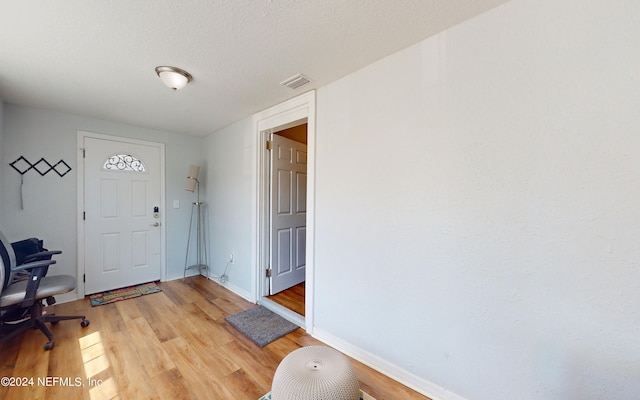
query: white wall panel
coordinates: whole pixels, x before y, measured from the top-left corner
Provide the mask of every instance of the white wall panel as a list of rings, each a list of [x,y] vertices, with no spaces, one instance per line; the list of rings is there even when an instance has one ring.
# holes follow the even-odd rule
[[[295,175],[296,182],[295,205],[295,213],[306,213],[307,209],[307,174],[305,173],[296,172],[296,177]]]
[[[277,196],[278,206],[277,211],[279,215],[288,215],[292,214],[292,171],[281,170],[277,170],[278,178],[278,187],[273,189],[277,190]]]
[[[278,231],[275,240],[277,240],[278,261],[278,265],[276,267],[276,273],[281,274],[289,272],[292,270],[291,250],[292,238],[292,234],[293,234],[291,229],[282,229]]]
[[[253,250],[255,233],[251,231],[252,217],[255,213],[254,200],[257,196],[252,189],[252,180],[256,172],[255,155],[255,126],[251,118],[247,118],[204,139],[204,151],[207,156],[207,171],[206,182],[208,203],[207,214],[210,230],[208,240],[210,244],[210,266],[212,275],[219,276],[223,273],[230,253],[234,253],[234,264],[228,269],[229,281],[226,285],[247,298],[251,298],[254,291],[252,284],[255,264]]]
[[[295,235],[297,236],[296,244],[297,246],[295,263],[294,268],[298,269],[298,268],[306,266],[306,227],[297,227],[295,231]]]
[[[118,218],[119,214],[118,201],[119,198],[118,181],[111,179],[102,179],[100,183],[100,203],[101,217],[104,219],[113,219]]]
[[[116,233],[110,234],[103,234],[101,238],[101,247],[100,249],[102,253],[102,272],[116,271],[121,268],[120,250],[120,235]]]
[[[151,210],[148,209],[147,196],[147,182],[135,180],[131,182],[131,193],[132,197],[131,202],[131,208],[132,216],[137,217],[144,217],[148,216]]]
[[[134,231],[131,236],[132,246],[132,262],[134,267],[143,267],[149,265],[148,256],[147,240],[148,232],[146,231]]]
[[[441,388],[433,397],[479,399],[635,399],[640,391],[640,307],[640,270],[636,264],[640,257],[640,166],[635,150],[640,148],[640,40],[640,3],[633,1],[535,1],[515,0],[365,68],[319,90],[316,159],[316,328],[404,369],[404,377],[428,380]]]

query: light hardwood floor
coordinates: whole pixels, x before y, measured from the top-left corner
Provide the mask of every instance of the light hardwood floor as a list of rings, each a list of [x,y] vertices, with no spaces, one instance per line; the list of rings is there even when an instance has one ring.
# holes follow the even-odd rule
[[[266,297],[270,300],[297,313],[302,316],[305,316],[305,281],[290,288],[276,294]]]
[[[39,331],[31,331],[0,345],[0,377],[21,378],[26,387],[9,387],[0,385],[0,399],[12,400],[35,399],[93,400],[112,399],[207,399],[256,400],[270,389],[273,373],[284,356],[302,346],[323,344],[299,329],[261,349],[239,333],[223,319],[227,316],[254,306],[233,293],[202,277],[193,277],[159,284],[163,292],[92,308],[87,299],[48,307],[59,314],[84,314],[92,321],[88,328],[81,328],[78,321],[64,321],[51,328],[57,345],[50,351],[42,350],[46,339]],[[362,364],[352,360],[363,390],[377,399],[427,399],[417,393]],[[67,387],[63,383],[80,385]]]

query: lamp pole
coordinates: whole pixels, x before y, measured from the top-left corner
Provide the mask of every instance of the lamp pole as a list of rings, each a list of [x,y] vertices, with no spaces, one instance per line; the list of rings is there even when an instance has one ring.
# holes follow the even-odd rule
[[[197,268],[199,273],[202,274],[202,269],[206,269],[206,277],[209,278],[209,269],[206,261],[207,257],[205,236],[204,223],[204,212],[203,210],[205,203],[200,201],[199,186],[199,182],[197,178],[189,175],[187,185],[187,190],[193,191],[193,183],[188,181],[190,180],[194,181],[197,194],[197,201],[192,203],[192,207],[189,228],[185,260],[185,264],[183,276],[183,281],[186,277],[186,273],[188,269]],[[191,246],[191,238],[194,214],[196,214],[196,263],[192,265],[188,265],[189,253]]]

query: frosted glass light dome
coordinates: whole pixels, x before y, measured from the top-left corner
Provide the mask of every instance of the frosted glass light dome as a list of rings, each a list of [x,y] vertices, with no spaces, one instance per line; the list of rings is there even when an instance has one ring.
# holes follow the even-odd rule
[[[159,66],[154,69],[163,83],[168,87],[175,91],[184,87],[193,79],[191,75],[188,72],[176,67],[166,66]]]
[[[360,400],[360,395],[358,379],[352,366],[347,358],[338,351],[326,346],[308,346],[295,350],[285,357],[277,368],[273,379],[271,395],[273,400]]]

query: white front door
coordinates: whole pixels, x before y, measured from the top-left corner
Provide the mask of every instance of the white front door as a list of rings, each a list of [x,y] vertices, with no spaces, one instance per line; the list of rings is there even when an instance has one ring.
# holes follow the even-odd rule
[[[161,226],[160,222],[161,190],[161,148],[157,146],[97,138],[84,137],[84,212],[85,236],[84,240],[85,294],[89,294],[161,279]]]
[[[304,281],[305,277],[306,257],[306,204],[307,182],[307,145],[277,135],[273,135],[271,154],[271,187],[270,238],[271,242],[270,251],[271,267],[270,294],[274,294]]]

